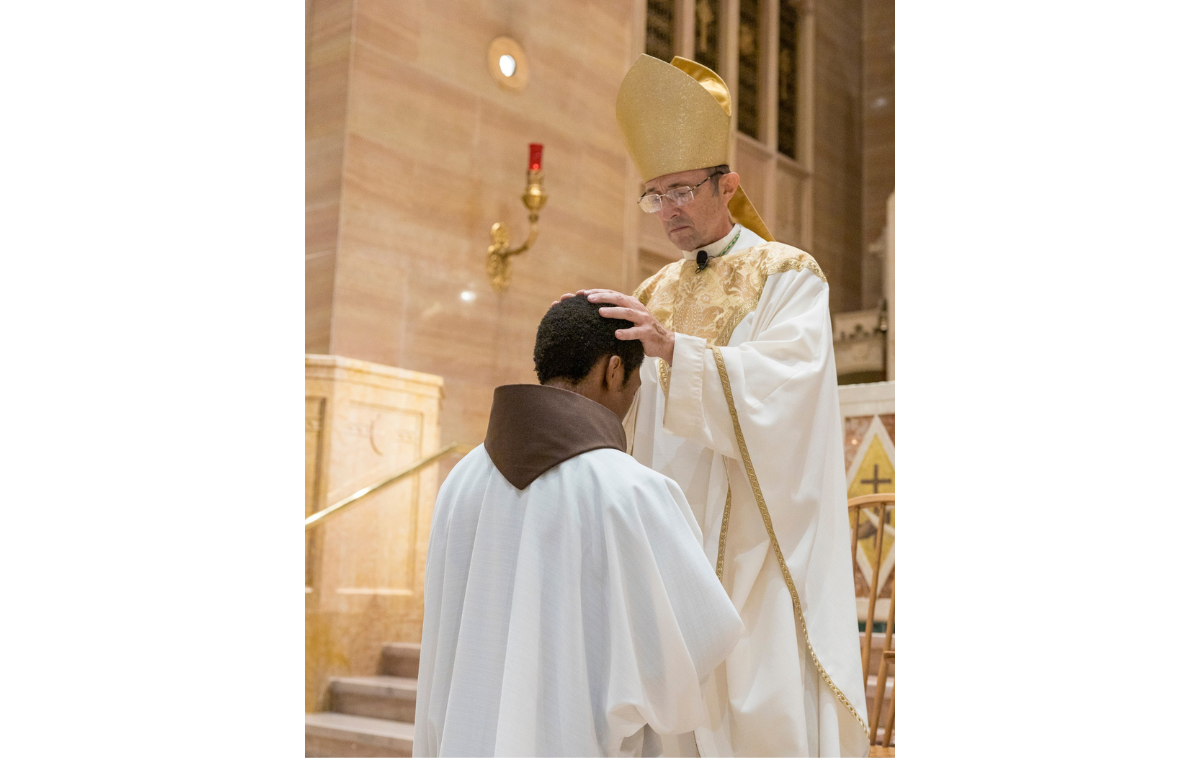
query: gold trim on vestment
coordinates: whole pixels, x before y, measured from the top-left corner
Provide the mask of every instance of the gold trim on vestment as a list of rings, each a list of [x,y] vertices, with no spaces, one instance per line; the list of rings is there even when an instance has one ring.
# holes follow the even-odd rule
[[[723,572],[728,530],[729,526],[732,503],[731,483],[727,482],[727,496],[724,509],[720,533],[718,555],[716,565],[716,573],[720,581],[723,581]]]
[[[797,271],[810,270],[826,283],[827,279],[814,259],[803,252],[800,259],[790,258],[771,262],[764,267],[762,275],[764,280],[769,276],[787,271]],[[733,313],[720,332],[715,343],[718,346],[728,346],[733,332],[740,323],[748,314],[756,309],[763,289],[759,288],[752,299],[736,306]]]
[[[658,372],[660,385],[661,385],[665,402],[669,392],[670,376],[670,367],[664,359],[660,358],[658,361]]]
[[[806,646],[819,673],[838,699],[850,712],[860,724],[866,734],[871,737],[869,728],[846,697],[833,681],[820,662],[809,638],[807,627],[796,588],[775,533],[765,500],[749,455],[747,445],[740,424],[725,363],[720,348],[713,347],[712,351],[725,396],[743,463],[764,524],[786,585],[790,593],[795,614],[805,639]],[[722,542],[724,537],[723,527]]]

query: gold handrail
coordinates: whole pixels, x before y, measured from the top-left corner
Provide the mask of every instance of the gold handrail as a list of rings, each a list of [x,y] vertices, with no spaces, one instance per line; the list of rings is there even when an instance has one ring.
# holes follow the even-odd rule
[[[338,502],[310,516],[305,519],[305,530],[310,529],[321,521],[339,511],[359,501],[368,495],[386,486],[415,473],[445,456],[454,453],[466,454],[475,446],[450,443],[434,453],[419,460],[396,473],[374,484],[359,490]]]

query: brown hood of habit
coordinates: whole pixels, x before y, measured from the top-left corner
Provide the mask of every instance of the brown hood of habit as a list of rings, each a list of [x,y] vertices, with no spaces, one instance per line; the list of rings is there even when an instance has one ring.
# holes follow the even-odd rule
[[[560,463],[583,453],[602,448],[611,448],[626,452],[626,439],[622,423],[613,412],[598,403],[571,391],[542,385],[519,384],[496,387],[484,446],[492,462],[509,482],[519,489],[525,489],[539,476]]]

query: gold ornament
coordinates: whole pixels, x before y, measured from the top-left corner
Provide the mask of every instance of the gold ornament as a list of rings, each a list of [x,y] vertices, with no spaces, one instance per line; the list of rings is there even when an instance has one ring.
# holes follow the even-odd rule
[[[543,188],[543,171],[530,169],[527,173],[527,187],[521,199],[529,211],[529,220],[530,232],[525,242],[517,248],[510,248],[511,236],[507,225],[502,222],[493,223],[490,231],[491,243],[487,252],[486,271],[493,289],[498,292],[505,290],[511,283],[510,257],[517,255],[529,249],[538,238],[538,220],[540,211],[549,197]]]

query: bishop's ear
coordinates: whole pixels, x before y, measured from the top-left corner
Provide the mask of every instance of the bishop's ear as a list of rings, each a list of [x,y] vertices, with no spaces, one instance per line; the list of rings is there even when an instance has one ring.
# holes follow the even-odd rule
[[[735,172],[730,172],[721,176],[719,180],[719,184],[722,200],[727,203],[732,197],[740,184],[740,176]]]

